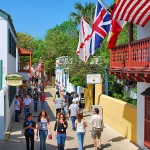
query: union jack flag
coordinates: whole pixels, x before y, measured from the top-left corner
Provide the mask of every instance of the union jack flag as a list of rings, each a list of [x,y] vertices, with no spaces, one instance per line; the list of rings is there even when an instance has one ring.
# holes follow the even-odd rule
[[[99,0],[98,1],[95,12],[94,22],[92,28],[92,38],[90,48],[90,54],[93,55],[100,46],[103,40],[106,36],[108,33],[110,29],[111,20],[110,15],[111,14],[107,12],[101,4]]]

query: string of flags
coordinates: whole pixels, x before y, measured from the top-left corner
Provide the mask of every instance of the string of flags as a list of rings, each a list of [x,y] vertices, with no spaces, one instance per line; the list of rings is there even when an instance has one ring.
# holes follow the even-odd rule
[[[79,37],[78,47],[76,53],[76,54],[80,56],[78,57],[85,62],[87,61],[90,56],[94,54],[101,45],[102,42],[107,35],[108,35],[108,48],[110,49],[116,46],[116,41],[117,43],[118,36],[122,30],[127,21],[128,22],[134,23],[143,27],[147,24],[150,19],[150,7],[149,0],[143,0],[145,1],[139,0],[129,0],[131,1],[123,0],[117,0],[117,1],[111,14],[103,7],[102,3],[98,0],[97,5],[95,11],[94,21],[91,29],[90,25],[82,18],[81,19],[81,23]]]

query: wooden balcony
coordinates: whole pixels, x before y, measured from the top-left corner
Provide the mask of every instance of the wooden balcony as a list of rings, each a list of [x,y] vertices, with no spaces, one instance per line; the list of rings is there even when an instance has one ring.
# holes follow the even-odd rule
[[[20,58],[20,57],[24,57],[28,56],[29,58],[29,62],[22,62],[18,63],[18,72],[31,73],[32,58],[33,52],[29,50],[25,49],[21,47],[19,47],[17,46],[18,53],[19,55],[19,60]]]
[[[132,43],[117,46],[114,48],[110,50],[110,70],[109,68],[110,73],[116,75],[118,78],[125,79],[133,81],[142,82],[146,82],[150,83],[150,37],[144,39],[131,42]]]
[[[20,62],[18,65],[18,70],[19,72],[30,73],[31,68],[30,67],[30,62]]]

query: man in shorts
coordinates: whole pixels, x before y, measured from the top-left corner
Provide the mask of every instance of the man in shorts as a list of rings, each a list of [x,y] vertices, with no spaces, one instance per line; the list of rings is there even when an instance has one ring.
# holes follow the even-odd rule
[[[102,117],[103,116],[99,115],[99,109],[98,108],[94,108],[93,113],[94,114],[91,118],[90,122],[92,125],[92,134],[91,135],[93,139],[94,147],[95,145],[95,150],[98,150],[96,149],[100,148],[101,144],[101,132],[103,127],[102,124]]]

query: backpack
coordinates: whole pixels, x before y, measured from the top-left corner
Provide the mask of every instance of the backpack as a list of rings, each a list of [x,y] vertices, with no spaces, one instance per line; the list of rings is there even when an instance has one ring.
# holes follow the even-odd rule
[[[33,95],[34,94],[38,93],[38,88],[36,86],[34,89]]]
[[[69,107],[72,103],[73,97],[69,96],[68,99],[68,101]]]

